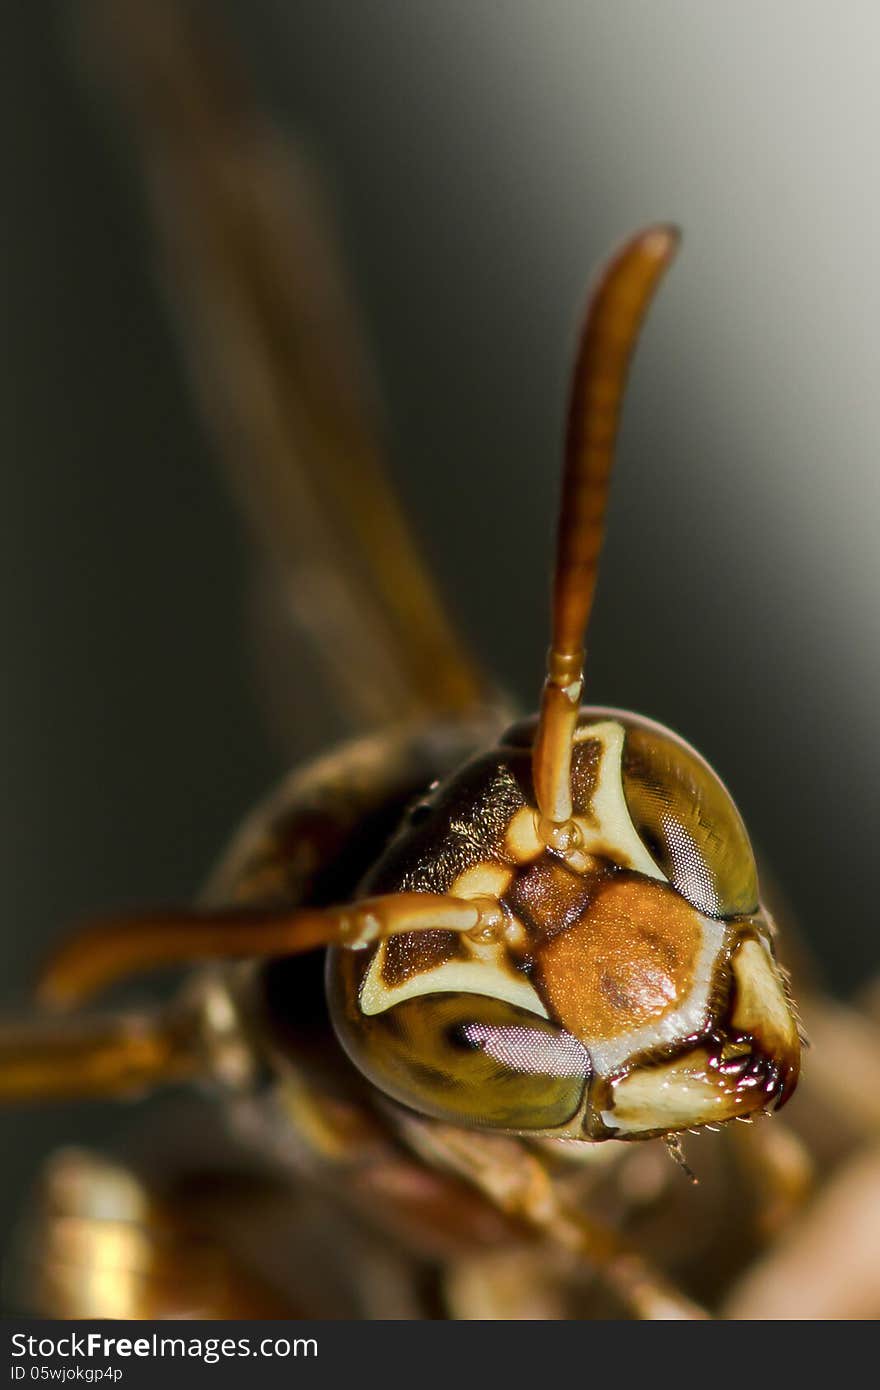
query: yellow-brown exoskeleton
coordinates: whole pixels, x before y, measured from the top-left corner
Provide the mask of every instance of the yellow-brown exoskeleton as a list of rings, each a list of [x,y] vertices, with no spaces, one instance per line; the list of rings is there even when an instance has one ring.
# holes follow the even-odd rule
[[[478,903],[481,921],[472,931],[405,932],[362,952],[332,950],[327,969],[334,1024],[350,1057],[376,1085],[408,1106],[456,1123],[588,1139],[640,1139],[776,1108],[790,1095],[797,1077],[800,1045],[784,979],[774,959],[773,928],[760,907],[754,861],[745,829],[728,792],[702,758],[669,731],[628,713],[582,709],[576,727],[571,768],[573,829],[564,852],[542,839],[530,761],[534,723],[515,725],[499,744],[422,800],[367,881],[370,892],[427,891]]]
[[[60,946],[39,983],[43,1013],[0,1031],[0,1099],[126,1095],[193,1080],[213,1090],[250,1142],[321,1197],[368,1215],[361,1229],[349,1224],[318,1315],[412,1315],[411,1284],[370,1304],[376,1225],[415,1261],[444,1271],[443,1306],[454,1315],[487,1305],[486,1251],[513,1251],[527,1311],[543,1296],[546,1251],[576,1292],[560,1308],[582,1309],[581,1264],[598,1270],[619,1304],[644,1317],[699,1316],[700,1310],[556,1174],[561,1155],[651,1157],[649,1149],[595,1143],[663,1137],[780,1107],[797,1083],[801,1041],[746,832],[729,792],[698,754],[673,733],[637,715],[583,705],[584,639],[593,599],[617,422],[630,356],[648,303],[677,246],[675,231],[655,225],[629,240],[600,276],[587,312],[571,390],[546,681],[537,718],[518,721],[466,655],[416,559],[339,347],[340,297],[323,261],[324,235],[305,235],[285,150],[260,125],[216,53],[172,6],[107,6],[153,185],[154,208],[189,329],[201,387],[264,551],[323,641],[327,671],[362,712],[365,734],[294,773],[244,824],[193,909],[93,924]],[[225,1249],[219,1268],[238,1271],[212,1303],[198,1262],[168,1258],[168,1248],[199,1252],[190,1237],[194,1191],[211,1237],[234,1239],[206,1185],[146,1194],[130,1174],[117,1181],[104,1164],[70,1154],[52,1168],[41,1249],[51,1293],[34,1301],[40,1311],[130,1316],[266,1306]],[[158,966],[198,964],[178,997],[158,1007],[56,1017],[115,981]],[[282,1306],[308,1310],[332,1215],[322,1209],[315,1234],[299,1209],[294,1237],[306,1272]],[[130,1235],[140,1216],[139,1253],[127,1283],[91,1277],[105,1256],[110,1208]],[[325,996],[301,956],[328,947]],[[644,1193],[656,1179],[646,1169],[635,1186]]]
[[[94,928],[58,955],[43,985],[47,996],[68,997],[140,965],[198,956],[287,955],[329,945],[327,975],[332,1021],[347,1054],[370,1081],[407,1107],[448,1121],[524,1133],[593,1140],[646,1139],[779,1107],[794,1090],[801,1044],[784,976],[775,960],[772,924],[761,908],[754,856],[739,813],[723,784],[695,751],[671,732],[636,715],[581,706],[584,632],[592,603],[616,424],[628,361],[644,311],[678,241],[672,229],[653,226],[627,242],[601,277],[587,313],[571,399],[547,678],[539,717],[510,728],[495,746],[446,778],[419,800],[347,906],[239,917],[205,915]]]
[[[476,902],[482,917],[473,930],[399,934],[363,955],[332,951],[327,965],[334,1021],[348,1054],[377,1085],[410,1106],[455,1122],[578,1138],[644,1139],[777,1107],[792,1093],[799,1069],[800,1042],[785,980],[774,958],[773,927],[761,907],[754,856],[741,818],[726,788],[697,753],[668,730],[633,714],[581,707],[584,630],[592,601],[616,419],[626,365],[642,312],[678,241],[673,230],[656,226],[634,237],[609,266],[594,296],[581,343],[570,411],[548,671],[540,718],[507,731],[497,748],[477,759],[421,802],[364,885],[370,893],[428,892]]]

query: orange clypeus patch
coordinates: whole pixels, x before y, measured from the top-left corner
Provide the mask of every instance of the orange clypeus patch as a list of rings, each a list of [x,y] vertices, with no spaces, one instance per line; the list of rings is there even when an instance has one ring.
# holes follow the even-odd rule
[[[562,1025],[575,1036],[613,1040],[682,1006],[694,984],[703,938],[701,916],[667,885],[641,878],[615,877],[600,891],[583,914],[573,924],[544,943],[537,952],[537,968],[543,996]]]

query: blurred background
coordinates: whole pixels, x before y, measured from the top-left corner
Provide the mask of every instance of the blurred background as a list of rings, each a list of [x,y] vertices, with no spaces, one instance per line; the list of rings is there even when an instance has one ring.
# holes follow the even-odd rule
[[[722,5],[546,0],[217,0],[267,111],[317,160],[331,192],[387,412],[393,473],[453,612],[476,649],[524,704],[533,706],[541,678],[562,413],[573,335],[589,274],[618,238],[645,221],[674,219],[686,238],[638,353],[625,418],[591,650],[590,699],[643,711],[687,735],[726,778],[831,987],[845,995],[862,986],[878,966],[874,865],[878,774],[880,430],[880,246],[878,12],[869,1]],[[190,898],[232,826],[284,769],[252,682],[245,627],[246,544],[193,403],[160,285],[140,176],[121,121],[84,62],[70,2],[8,8],[0,57],[3,142],[0,582],[0,832],[2,1001],[20,1007],[40,954],[68,921],[111,906]],[[93,1105],[2,1115],[0,1244],[41,1158],[60,1142],[104,1140],[129,1122],[125,1109]]]

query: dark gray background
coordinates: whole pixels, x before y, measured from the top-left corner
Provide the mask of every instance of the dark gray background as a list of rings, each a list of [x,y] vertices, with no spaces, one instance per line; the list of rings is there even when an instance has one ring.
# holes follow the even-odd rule
[[[562,404],[573,329],[589,271],[623,232],[658,217],[683,224],[686,246],[655,311],[634,372],[592,643],[591,699],[640,709],[686,733],[727,778],[834,986],[847,992],[876,968],[875,862],[877,647],[880,270],[878,15],[870,2],[718,5],[547,0],[229,0],[225,4],[267,104],[318,156],[333,190],[393,429],[393,469],[455,613],[494,669],[530,704],[540,680]],[[0,582],[0,795],[3,997],[21,1001],[37,954],[66,921],[107,905],[187,898],[236,818],[281,770],[250,685],[243,635],[244,545],[192,407],[156,281],[136,170],[76,65],[70,3],[7,6],[0,60],[3,141]],[[1,1205],[8,1219],[42,1154],[61,1141],[94,1139],[128,1122],[109,1106],[4,1116]]]

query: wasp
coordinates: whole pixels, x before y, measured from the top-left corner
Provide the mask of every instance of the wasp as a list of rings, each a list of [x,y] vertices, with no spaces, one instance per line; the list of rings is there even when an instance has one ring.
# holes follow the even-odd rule
[[[343,302],[284,152],[247,104],[221,52],[172,9],[120,6],[126,23],[111,27],[139,133],[168,268],[194,331],[191,352],[205,404],[279,587],[319,638],[325,670],[371,730],[294,770],[234,835],[194,907],[91,922],[62,942],[42,972],[35,1016],[0,1037],[0,1094],[7,1100],[137,1095],[190,1087],[212,1103],[204,1125],[219,1166],[175,1154],[163,1177],[72,1150],[53,1160],[29,1238],[25,1300],[40,1310],[71,1315],[568,1316],[703,1317],[717,1296],[701,1244],[681,1229],[706,1200],[682,1179],[682,1134],[724,1129],[705,1179],[734,1269],[749,1256],[729,1236],[758,1190],[785,1202],[801,1184],[797,1143],[752,1141],[797,1087],[804,1037],[747,831],[730,793],[706,761],[679,735],[638,713],[590,705],[586,639],[595,591],[617,430],[630,359],[650,304],[678,249],[678,231],[660,223],[631,235],[597,275],[580,332],[568,403],[546,670],[535,715],[515,711],[464,649],[424,571],[378,459],[340,341]],[[101,993],[157,970],[187,969],[179,992],[153,1007],[93,1008]],[[749,1159],[732,1172],[727,1135],[755,1119]]]

